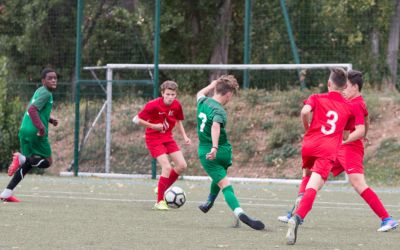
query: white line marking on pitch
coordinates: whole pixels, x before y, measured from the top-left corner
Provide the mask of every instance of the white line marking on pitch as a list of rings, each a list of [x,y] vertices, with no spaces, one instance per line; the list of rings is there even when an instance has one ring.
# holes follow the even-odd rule
[[[103,201],[132,202],[136,202],[140,203],[142,202],[146,203],[149,202],[153,203],[154,199],[149,200],[147,199],[127,199],[105,198],[92,197],[72,196],[63,196],[55,195],[57,196],[47,195],[27,195],[21,194],[18,196],[25,197],[39,198],[62,199],[87,200],[98,201]],[[359,204],[365,207],[353,207],[354,204],[349,204],[345,203],[341,204],[332,202],[331,204],[335,205],[336,204],[341,205],[340,207],[336,206],[321,206],[317,203],[315,207],[319,208],[328,209],[333,209],[354,210],[370,210],[370,208],[363,204]],[[240,203],[244,206],[261,207],[288,207],[288,204],[271,204],[251,203]],[[205,201],[187,201],[187,203],[191,203],[200,204]],[[225,202],[217,201],[216,204],[225,204]],[[349,205],[349,207],[343,207],[343,205]],[[324,203],[327,204],[329,203]]]

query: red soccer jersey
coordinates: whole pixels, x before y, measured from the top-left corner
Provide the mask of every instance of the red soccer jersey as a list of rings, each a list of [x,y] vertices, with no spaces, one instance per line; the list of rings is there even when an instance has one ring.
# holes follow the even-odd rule
[[[364,125],[365,123],[365,119],[368,115],[368,111],[366,105],[362,96],[358,96],[358,97],[351,99],[350,101],[353,106],[357,116],[360,118],[358,119],[352,118],[349,124],[350,128],[350,132],[352,132],[355,130],[355,126],[358,125]],[[354,146],[360,148],[364,148],[363,144],[362,139],[360,139],[355,141],[345,144],[346,148],[348,146]]]
[[[157,124],[162,123],[166,129],[166,130],[162,132],[146,127],[146,139],[168,139],[172,138],[172,130],[175,125],[177,120],[184,120],[184,116],[183,112],[182,107],[179,101],[175,99],[169,106],[165,105],[162,97],[160,97],[148,102],[143,109],[139,112],[138,117],[142,119],[151,123]]]
[[[335,160],[338,148],[342,142],[343,132],[345,129],[349,129],[349,119],[356,114],[352,105],[338,92],[330,92],[328,93],[312,95],[304,102],[312,107],[313,114],[310,126],[305,135],[303,141],[302,150],[302,154],[312,156]],[[359,121],[359,117],[355,117],[357,124]]]

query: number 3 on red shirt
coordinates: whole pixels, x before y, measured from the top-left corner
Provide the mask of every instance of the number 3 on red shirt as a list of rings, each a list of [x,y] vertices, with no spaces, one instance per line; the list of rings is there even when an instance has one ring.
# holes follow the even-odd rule
[[[327,123],[332,127],[328,130],[326,129],[324,125],[322,125],[321,130],[322,133],[326,135],[329,135],[334,133],[336,128],[336,123],[338,119],[338,114],[334,111],[331,110],[327,112],[326,117],[328,118],[327,121]]]

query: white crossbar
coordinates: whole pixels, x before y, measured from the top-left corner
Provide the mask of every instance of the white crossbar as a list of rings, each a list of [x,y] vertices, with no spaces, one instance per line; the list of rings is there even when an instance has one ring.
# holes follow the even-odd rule
[[[316,69],[338,67],[342,67],[348,69],[352,69],[352,64],[346,63],[335,63],[331,64],[158,64],[159,69],[172,70],[211,70],[215,69],[230,70],[279,70],[302,69]],[[104,66],[90,66],[82,68],[85,70],[93,70],[116,69],[153,69],[155,64],[108,64]]]

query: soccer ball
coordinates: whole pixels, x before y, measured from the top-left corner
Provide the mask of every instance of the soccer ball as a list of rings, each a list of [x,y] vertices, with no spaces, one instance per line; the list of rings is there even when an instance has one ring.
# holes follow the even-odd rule
[[[186,195],[182,188],[175,186],[173,186],[166,190],[164,194],[164,199],[168,206],[168,207],[173,208],[178,208],[184,205],[186,201]]]

